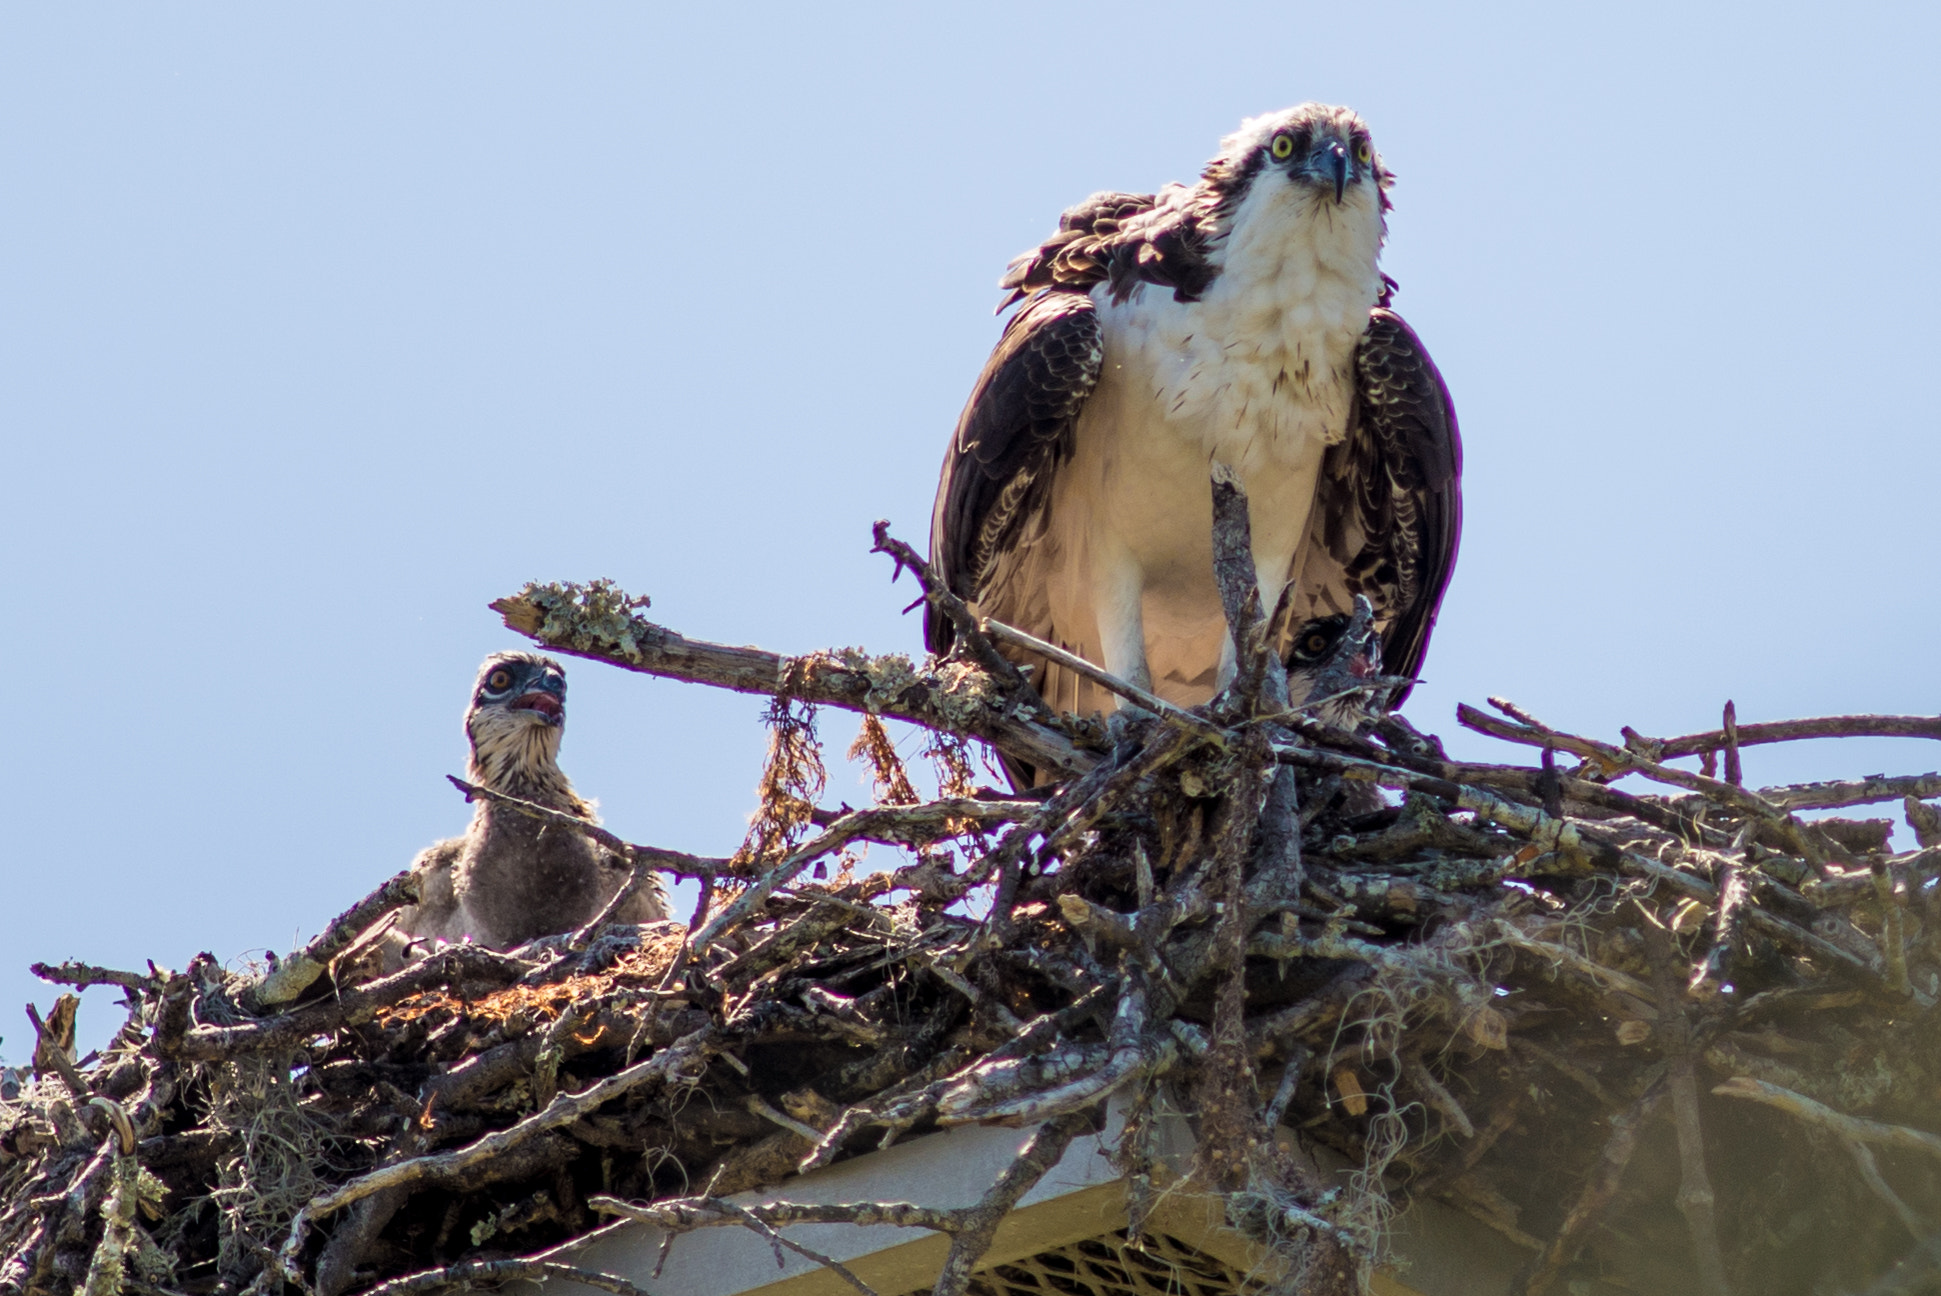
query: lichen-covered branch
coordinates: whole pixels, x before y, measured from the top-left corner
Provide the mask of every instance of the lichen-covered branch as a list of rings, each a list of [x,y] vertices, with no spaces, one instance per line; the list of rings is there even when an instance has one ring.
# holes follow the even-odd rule
[[[921,670],[905,656],[842,650],[799,657],[690,639],[635,614],[636,600],[604,581],[587,584],[533,584],[492,604],[510,628],[551,649],[649,674],[766,696],[787,695],[803,701],[890,717],[979,739],[1039,767],[1072,773],[1089,768],[1097,758],[1075,745],[1069,734],[1017,713],[1012,695],[979,667],[966,663]]]

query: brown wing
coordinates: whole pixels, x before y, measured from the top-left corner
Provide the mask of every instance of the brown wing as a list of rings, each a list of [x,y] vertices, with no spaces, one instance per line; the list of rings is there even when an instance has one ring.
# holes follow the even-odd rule
[[[1071,449],[1074,424],[1098,379],[1102,358],[1101,330],[1091,298],[1083,291],[1051,287],[1030,297],[1010,321],[975,385],[946,453],[932,516],[930,565],[955,594],[977,603],[1001,557],[1029,537],[1048,500],[1051,477]],[[925,621],[926,644],[939,656],[951,647],[951,628],[946,620],[929,609]]]
[[[1291,608],[1289,631],[1311,617],[1348,611],[1356,594],[1369,596],[1381,628],[1384,673],[1414,676],[1419,672],[1442,597],[1454,569],[1461,524],[1461,444],[1455,412],[1445,383],[1416,334],[1394,311],[1376,308],[1357,351],[1358,398],[1346,438],[1327,452]],[[1393,699],[1399,706],[1408,690]]]
[[[933,513],[930,562],[951,589],[971,602],[979,601],[1002,557],[1031,543],[1046,506],[1051,475],[1070,452],[1074,423],[1097,381],[1102,359],[1101,331],[1088,293],[1102,282],[1120,299],[1146,283],[1171,288],[1180,300],[1193,300],[1217,273],[1208,262],[1198,191],[1171,186],[1157,194],[1099,192],[1062,213],[1058,231],[1037,248],[1013,261],[999,285],[1009,292],[1000,308],[1023,301],[979,377],[946,454]],[[934,613],[926,614],[926,642],[933,652],[947,652],[952,637],[948,623]]]
[[[1089,289],[1096,283],[1109,282],[1114,299],[1122,301],[1145,283],[1171,289],[1177,301],[1197,301],[1218,275],[1209,258],[1209,236],[1206,222],[1214,197],[1199,190],[1171,184],[1156,194],[1099,192],[1061,214],[1059,230],[1041,246],[1013,260],[999,286],[1010,291],[1005,306],[1045,287]]]

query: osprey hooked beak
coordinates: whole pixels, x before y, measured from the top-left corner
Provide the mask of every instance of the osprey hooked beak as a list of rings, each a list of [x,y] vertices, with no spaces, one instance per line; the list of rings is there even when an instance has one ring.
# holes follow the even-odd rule
[[[1344,141],[1325,137],[1316,147],[1311,164],[1315,171],[1332,176],[1336,201],[1339,205],[1344,199],[1350,164],[1349,151]]]

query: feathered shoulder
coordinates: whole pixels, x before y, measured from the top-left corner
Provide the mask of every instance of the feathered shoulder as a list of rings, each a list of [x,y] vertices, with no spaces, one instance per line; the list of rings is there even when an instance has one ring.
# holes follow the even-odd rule
[[[1211,209],[1200,190],[1172,184],[1155,194],[1099,192],[1062,213],[1057,232],[1038,247],[1013,260],[999,284],[1007,293],[999,310],[1045,288],[1085,291],[1100,283],[1107,283],[1115,300],[1123,301],[1143,283],[1172,289],[1178,301],[1196,301],[1218,274],[1209,257],[1212,240],[1208,219]]]

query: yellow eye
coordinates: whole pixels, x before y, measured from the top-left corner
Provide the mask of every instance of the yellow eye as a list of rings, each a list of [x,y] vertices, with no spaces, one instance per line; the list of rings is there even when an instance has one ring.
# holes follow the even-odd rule
[[[1278,134],[1272,140],[1269,147],[1270,154],[1276,161],[1286,161],[1294,151],[1294,143],[1291,137],[1285,134]]]
[[[488,677],[486,683],[488,688],[494,692],[503,691],[509,688],[512,683],[512,677],[509,671],[502,668],[493,671]]]
[[[1370,144],[1364,139],[1356,144],[1355,155],[1357,162],[1365,165],[1371,160],[1372,152]]]
[[[1309,654],[1319,654],[1327,645],[1326,635],[1315,634],[1308,637],[1305,647]]]

